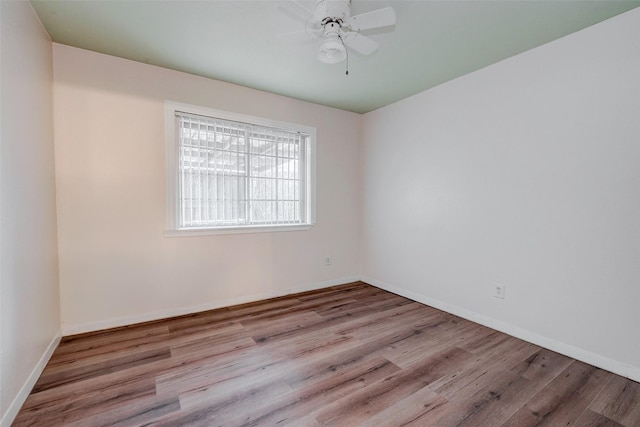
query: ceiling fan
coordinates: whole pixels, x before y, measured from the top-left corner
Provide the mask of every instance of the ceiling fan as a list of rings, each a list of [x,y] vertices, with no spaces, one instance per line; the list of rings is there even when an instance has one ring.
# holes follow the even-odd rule
[[[317,59],[323,63],[334,64],[344,61],[347,57],[347,47],[363,55],[369,55],[377,49],[378,45],[375,41],[359,33],[358,31],[394,25],[396,21],[395,11],[391,6],[353,16],[350,13],[351,0],[316,0],[314,10],[309,10],[297,0],[292,0],[288,3],[294,5],[299,9],[290,11],[300,19],[305,21],[305,30],[283,34],[278,37],[283,41],[288,42],[304,41],[317,38],[322,40],[317,52]]]

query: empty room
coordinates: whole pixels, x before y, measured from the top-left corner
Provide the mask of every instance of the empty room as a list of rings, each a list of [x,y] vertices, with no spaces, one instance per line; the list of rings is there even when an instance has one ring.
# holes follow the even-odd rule
[[[0,426],[570,426],[640,426],[640,53],[640,0],[558,1],[222,0],[0,0]]]

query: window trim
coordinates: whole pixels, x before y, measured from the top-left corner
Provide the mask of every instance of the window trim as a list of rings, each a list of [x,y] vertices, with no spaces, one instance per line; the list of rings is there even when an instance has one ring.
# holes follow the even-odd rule
[[[166,217],[166,226],[164,234],[167,237],[180,237],[208,235],[309,230],[316,222],[316,128],[247,115],[171,101],[165,101],[164,105],[165,133]],[[179,145],[175,117],[176,111],[186,113],[263,126],[273,127],[302,132],[309,135],[306,153],[306,182],[307,224],[257,225],[179,229],[178,225],[179,211],[178,176]]]

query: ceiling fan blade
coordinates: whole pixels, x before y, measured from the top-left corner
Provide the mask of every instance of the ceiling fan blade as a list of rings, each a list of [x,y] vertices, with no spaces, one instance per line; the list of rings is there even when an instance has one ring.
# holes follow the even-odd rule
[[[291,3],[308,15],[310,15],[314,12],[312,11],[314,10],[310,9],[299,0],[289,0],[287,1]]]
[[[306,7],[296,0],[289,0],[285,2],[278,2],[276,9],[280,11],[284,15],[288,16],[296,21],[304,23],[304,28],[309,32],[314,32],[319,31],[322,27],[320,19],[314,16],[313,12],[306,8]]]
[[[276,37],[281,43],[288,44],[302,43],[317,39],[320,33],[307,30],[292,32],[278,34]]]
[[[345,21],[345,25],[349,26],[353,31],[357,31],[380,27],[395,25],[396,19],[396,15],[394,10],[391,6],[358,15],[352,16]]]
[[[313,11],[309,10],[303,5],[299,2],[295,0],[290,0],[285,2],[280,2],[275,6],[278,10],[295,19],[300,21],[305,22],[313,15]]]
[[[351,48],[359,53],[364,55],[368,55],[374,52],[378,47],[377,43],[371,39],[356,32],[349,32],[342,35],[342,39],[345,45]]]

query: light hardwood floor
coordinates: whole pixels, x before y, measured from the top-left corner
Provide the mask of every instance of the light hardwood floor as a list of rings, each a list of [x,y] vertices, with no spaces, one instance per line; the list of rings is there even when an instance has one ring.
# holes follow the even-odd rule
[[[640,384],[443,312],[357,281],[351,284],[155,322],[64,338],[14,422],[15,426],[263,426],[283,425],[310,426],[553,426],[640,426]]]

